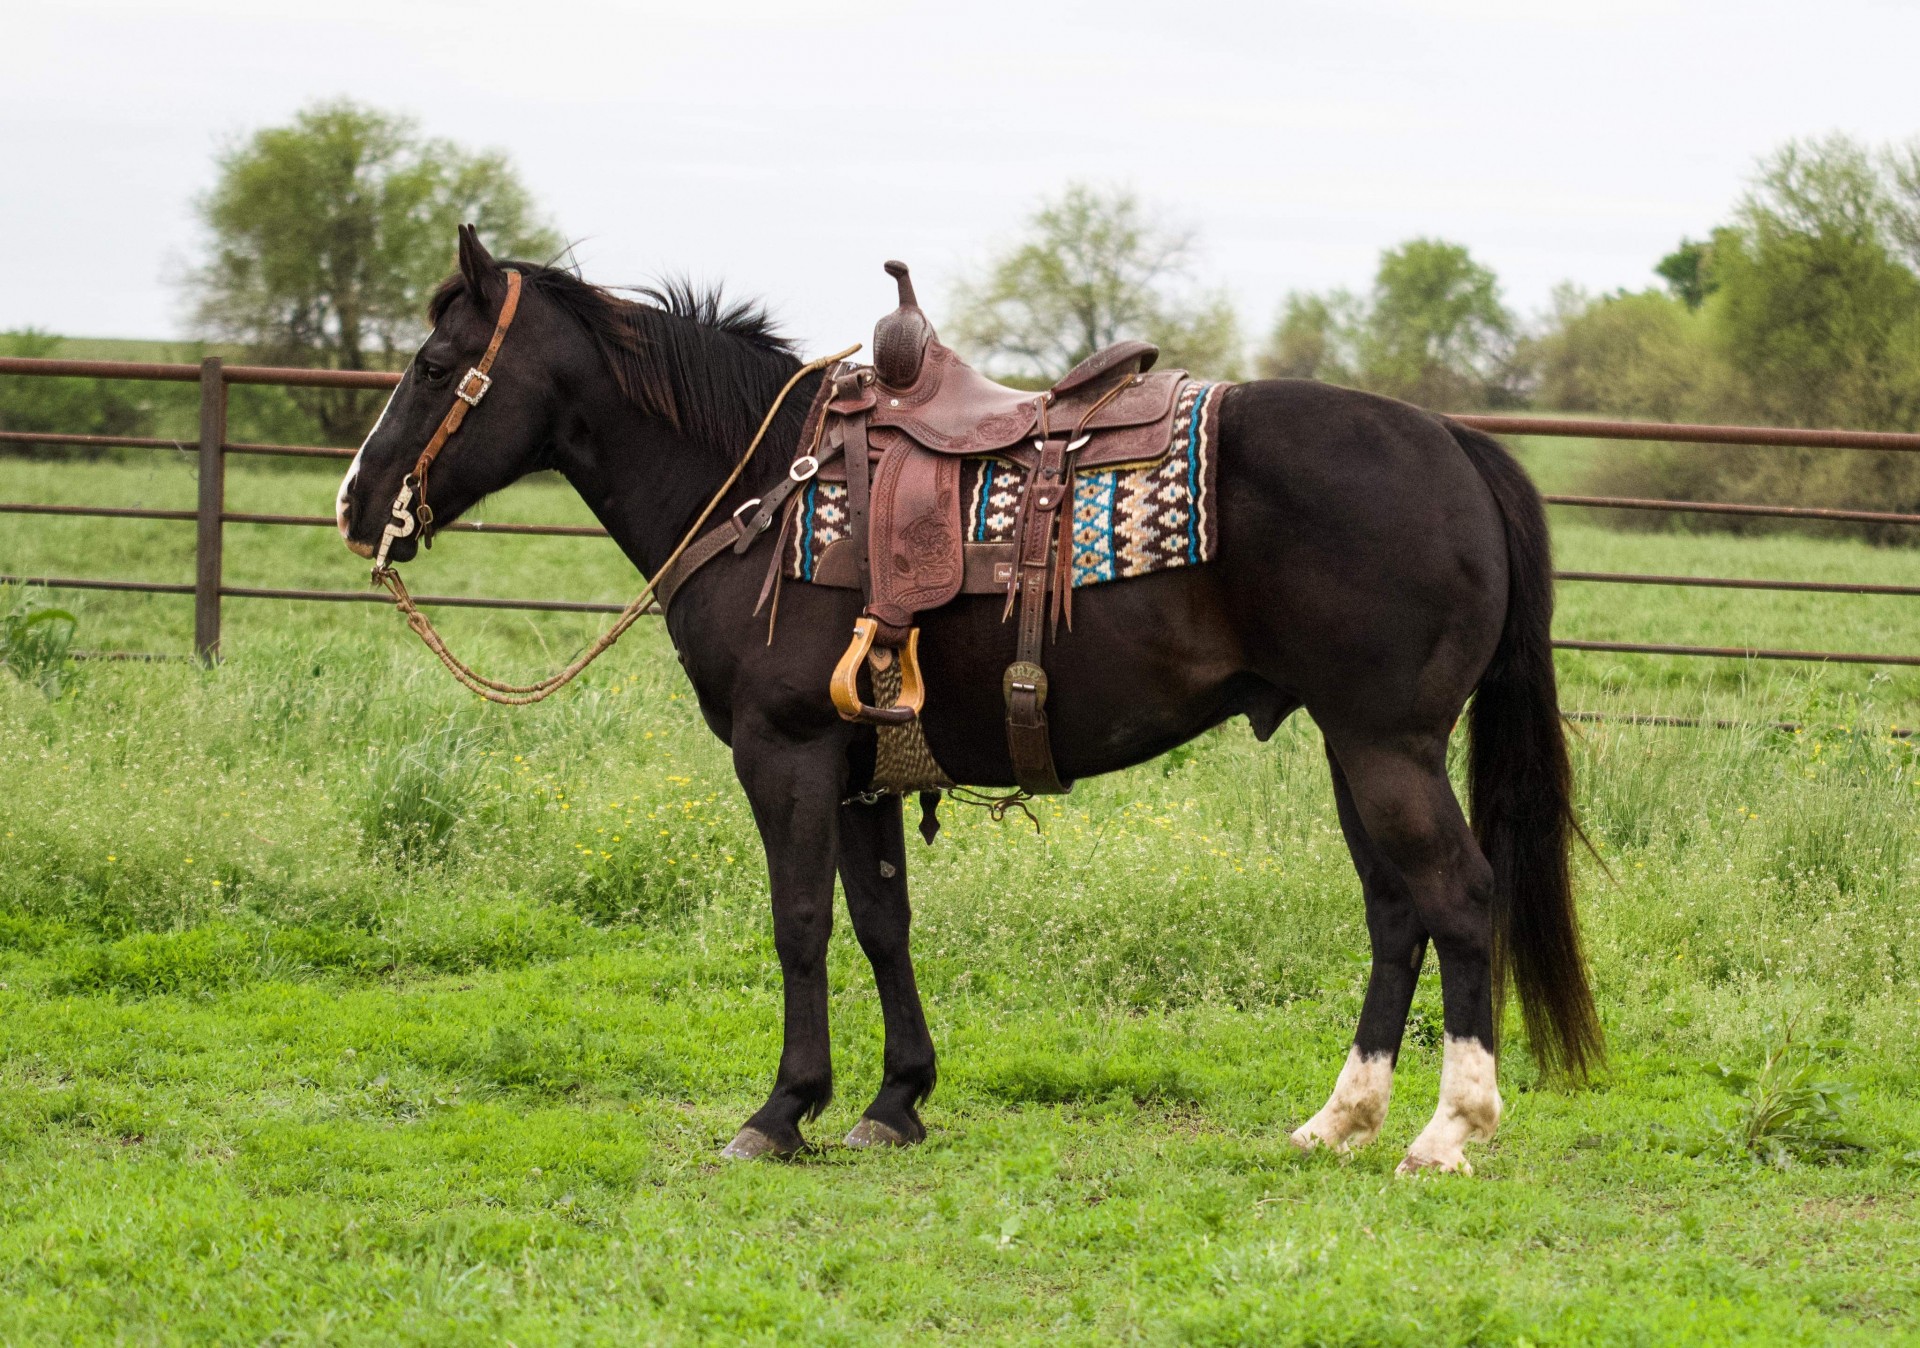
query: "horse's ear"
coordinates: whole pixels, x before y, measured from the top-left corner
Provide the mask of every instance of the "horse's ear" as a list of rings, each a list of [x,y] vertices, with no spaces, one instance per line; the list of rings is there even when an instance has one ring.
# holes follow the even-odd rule
[[[497,264],[479,240],[475,226],[463,223],[458,230],[458,252],[459,268],[466,286],[475,303],[484,309],[487,303],[488,282],[498,274]]]

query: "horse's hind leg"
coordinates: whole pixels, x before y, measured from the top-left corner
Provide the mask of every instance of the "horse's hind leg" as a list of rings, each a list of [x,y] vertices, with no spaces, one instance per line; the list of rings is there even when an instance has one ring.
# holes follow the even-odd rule
[[[1446,734],[1352,740],[1331,732],[1328,736],[1349,784],[1353,809],[1365,834],[1404,885],[1419,927],[1430,937],[1440,958],[1445,1044],[1438,1109],[1400,1164],[1401,1174],[1430,1169],[1471,1173],[1463,1144],[1492,1137],[1501,1112],[1495,1069],[1492,1000],[1492,871],[1473,838],[1445,772]],[[1400,1001],[1396,1019],[1404,1019],[1405,1001]]]
[[[841,805],[838,864],[850,916],[858,939],[873,968],[880,999],[885,1031],[882,1086],[846,1140],[847,1146],[902,1145],[920,1142],[926,1134],[916,1107],[933,1089],[936,1073],[935,1054],[916,984],[909,947],[910,917],[901,799],[890,795],[871,805],[857,800]]]
[[[1369,982],[1350,1052],[1324,1108],[1292,1134],[1292,1142],[1306,1151],[1322,1145],[1339,1152],[1373,1141],[1385,1119],[1390,1097],[1393,1071],[1427,946],[1427,936],[1404,878],[1376,847],[1363,826],[1341,766],[1329,750],[1328,757],[1340,823],[1363,888],[1372,959]]]

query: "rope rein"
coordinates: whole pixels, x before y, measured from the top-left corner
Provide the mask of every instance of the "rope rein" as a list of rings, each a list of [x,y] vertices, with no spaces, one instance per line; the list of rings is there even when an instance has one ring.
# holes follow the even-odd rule
[[[416,605],[396,569],[388,565],[375,569],[372,579],[388,590],[409,627],[460,683],[479,696],[497,704],[517,706],[540,702],[573,680],[612,645],[643,615],[653,598],[658,579],[667,574],[746,470],[791,391],[806,375],[851,357],[860,347],[856,345],[838,353],[809,362],[796,371],[777,394],[741,459],[667,558],[605,633],[563,669],[526,686],[501,682],[483,676],[455,656],[425,614]]]

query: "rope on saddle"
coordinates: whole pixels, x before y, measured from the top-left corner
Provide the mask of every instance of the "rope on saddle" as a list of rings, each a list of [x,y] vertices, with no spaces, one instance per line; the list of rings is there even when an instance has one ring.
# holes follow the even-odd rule
[[[453,654],[425,614],[417,607],[396,570],[390,566],[375,573],[374,579],[389,591],[408,626],[461,684],[484,699],[503,705],[525,705],[542,701],[569,683],[619,639],[646,610],[652,600],[658,578],[667,574],[735,484],[751,461],[789,393],[807,375],[853,356],[859,345],[808,363],[795,372],[776,396],[741,459],[637,597],[622,612],[609,629],[563,669],[528,685],[511,684],[484,677]]]

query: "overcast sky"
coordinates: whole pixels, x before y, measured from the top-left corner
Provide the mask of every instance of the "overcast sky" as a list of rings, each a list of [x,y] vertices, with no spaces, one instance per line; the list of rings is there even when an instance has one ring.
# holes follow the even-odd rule
[[[209,185],[217,148],[312,101],[343,96],[415,115],[430,133],[507,151],[595,280],[629,283],[676,271],[764,297],[813,352],[864,338],[890,295],[881,260],[908,259],[937,318],[947,282],[1007,239],[1038,200],[1072,178],[1128,185],[1201,235],[1201,276],[1228,288],[1250,330],[1263,333],[1290,288],[1365,287],[1380,249],[1418,233],[1459,240],[1496,269],[1514,306],[1534,313],[1563,278],[1593,289],[1644,286],[1659,255],[1724,218],[1759,156],[1788,137],[1840,130],[1877,142],[1920,134],[1913,62],[1920,49],[1920,5],[1906,0],[1686,4],[1627,0],[1340,0],[1336,3],[837,4],[441,3],[437,0],[6,0],[0,33],[0,329],[29,325],[79,335],[184,336],[185,313],[174,280],[197,246],[192,199]]]

